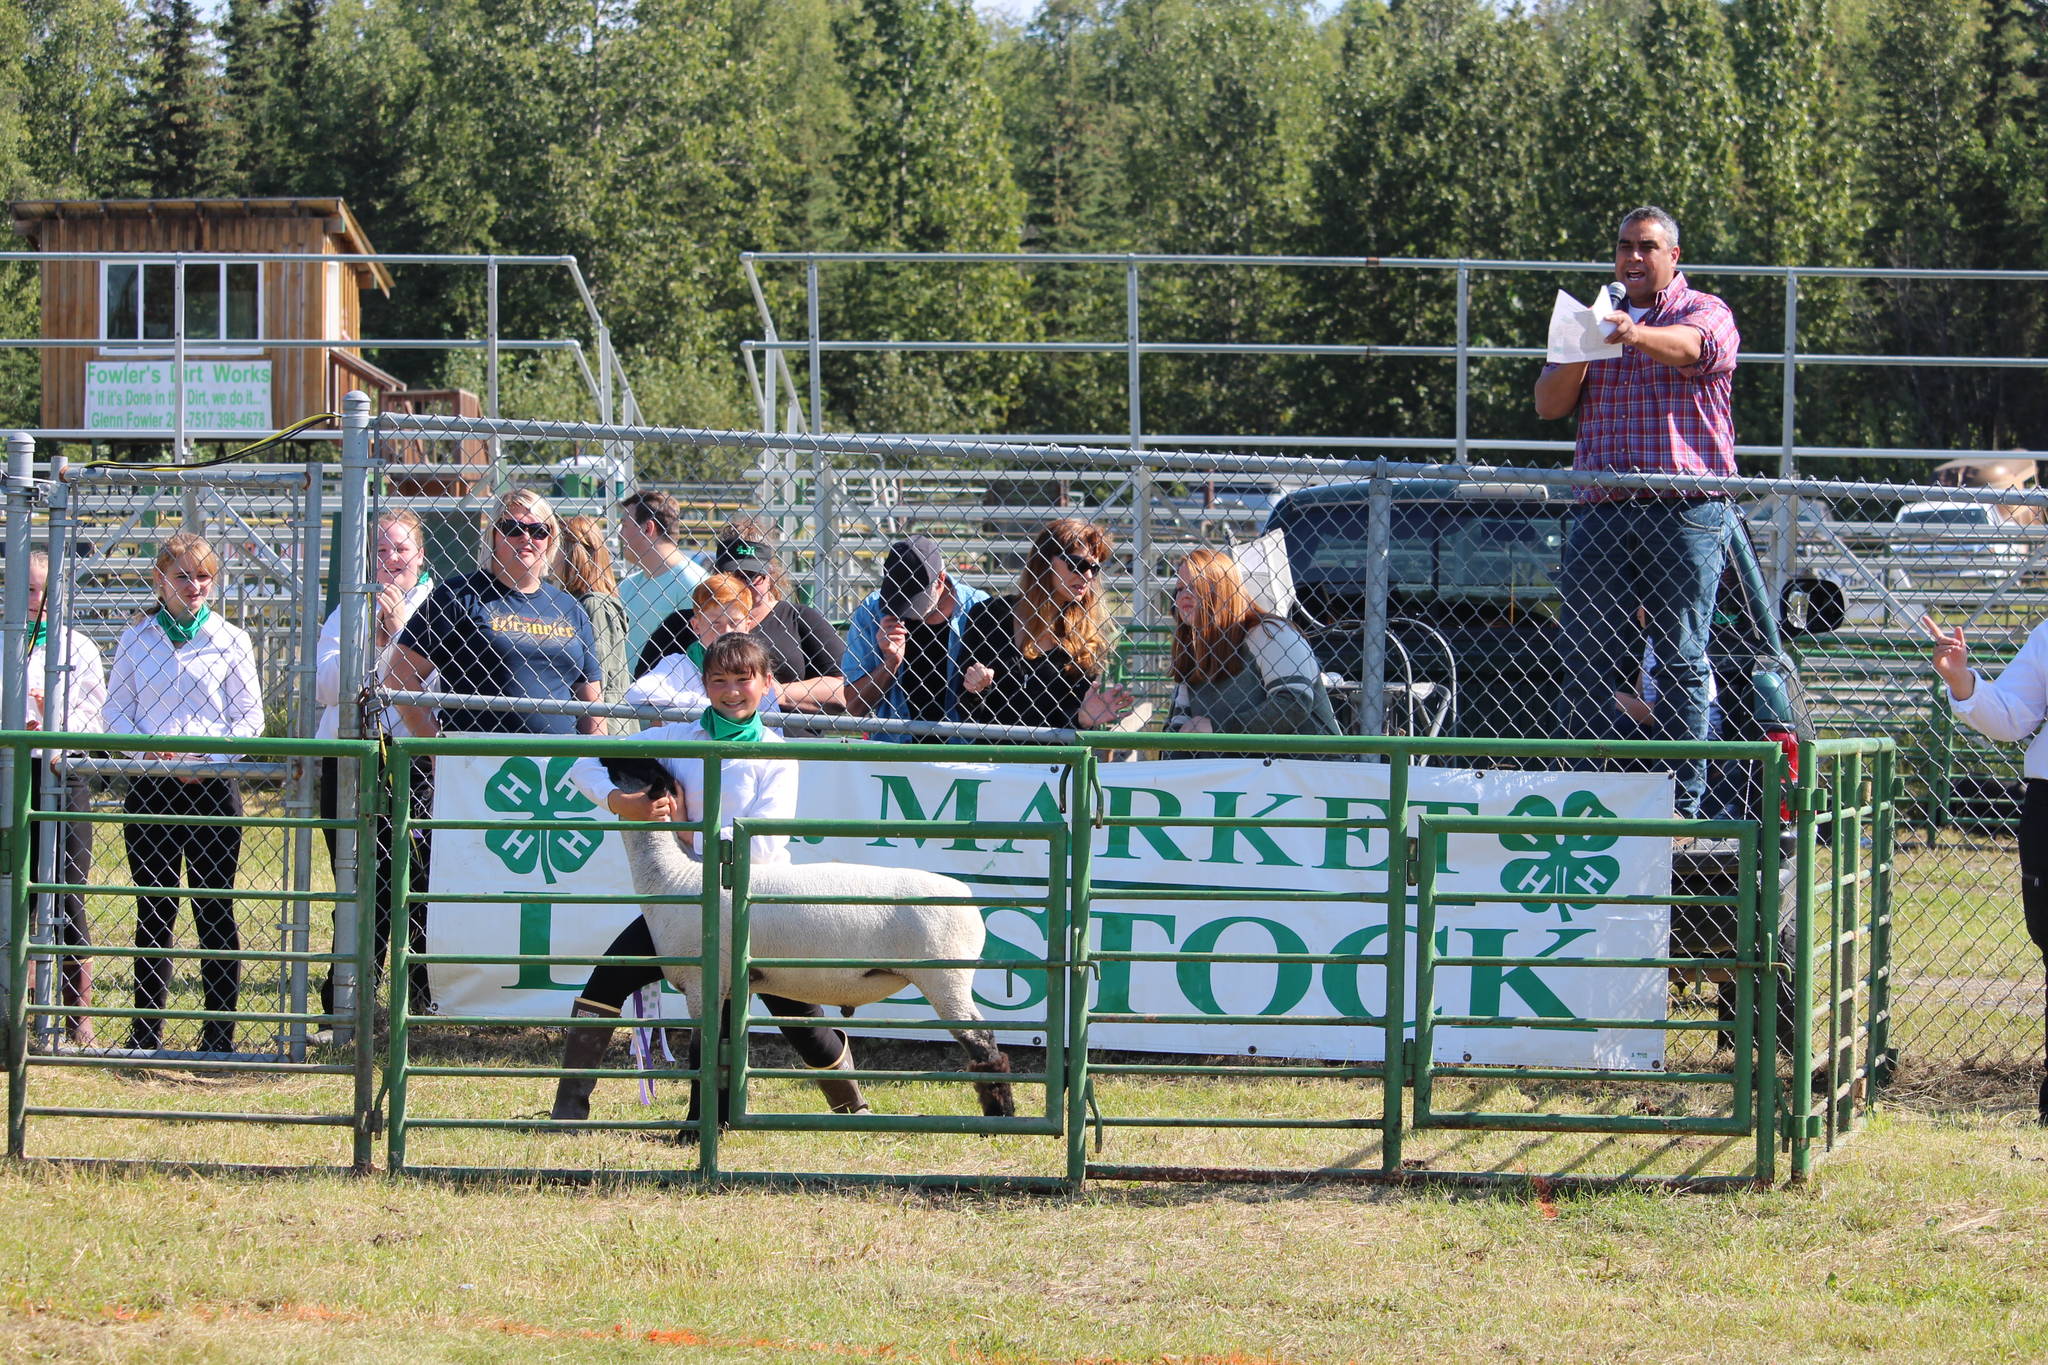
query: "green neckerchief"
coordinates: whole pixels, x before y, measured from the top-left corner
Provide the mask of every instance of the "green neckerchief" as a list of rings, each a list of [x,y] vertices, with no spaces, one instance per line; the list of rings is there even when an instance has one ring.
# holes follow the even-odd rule
[[[686,646],[685,655],[698,670],[701,677],[705,655],[705,646],[700,643],[694,641]]]
[[[175,647],[181,647],[191,641],[211,615],[210,606],[203,604],[188,623],[181,623],[166,609],[160,608],[154,618]]]
[[[710,739],[721,742],[761,742],[763,734],[763,720],[758,710],[745,721],[735,721],[728,718],[714,708],[708,707],[701,716],[701,723]]]
[[[47,623],[39,619],[35,624],[30,645],[31,651],[44,647],[47,637]]]

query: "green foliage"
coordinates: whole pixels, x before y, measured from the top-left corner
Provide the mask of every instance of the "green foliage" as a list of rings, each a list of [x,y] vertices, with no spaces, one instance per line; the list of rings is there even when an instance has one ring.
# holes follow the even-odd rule
[[[1542,130],[1560,80],[1553,52],[1534,23],[1519,15],[1503,20],[1482,0],[1413,0],[1392,9],[1369,0],[1349,7],[1314,178],[1313,216],[1306,249],[1323,255],[1508,258],[1537,256],[1558,248],[1546,239],[1543,207],[1529,202],[1529,188],[1544,176]],[[1333,433],[1444,434],[1454,421],[1455,375],[1443,365],[1348,360],[1319,362],[1300,381],[1315,393],[1316,430]],[[1307,308],[1319,339],[1335,343],[1440,344],[1457,329],[1453,280],[1439,272],[1347,271],[1319,280]],[[1526,375],[1497,366],[1474,375],[1484,430],[1499,432],[1526,423]],[[1483,309],[1474,341],[1516,345],[1513,332],[1488,333]],[[1543,306],[1534,296],[1511,304],[1510,313]]]
[[[988,39],[967,0],[860,0],[837,11],[832,28],[850,97],[851,132],[836,161],[843,233],[863,249],[891,251],[1015,251],[1020,243],[1024,202],[1009,169],[997,98],[987,82]],[[964,325],[983,337],[1017,339],[1028,327],[1023,276],[1011,266],[860,267],[830,276],[829,314],[839,335],[876,339],[922,339],[955,336]],[[974,357],[950,361],[919,353],[897,352],[849,359],[830,387],[842,410],[834,417],[861,431],[974,431],[1000,425],[1017,393],[1021,366],[1006,357]]]
[[[1,6],[0,131],[0,184],[12,198],[339,194],[385,251],[575,255],[651,421],[751,425],[737,342],[763,327],[737,255],[770,249],[1285,254],[1604,260],[1620,212],[1649,201],[1678,216],[1687,263],[1896,264],[2048,269],[2048,14],[2038,0],[1692,0],[1351,0],[1337,11],[1301,0],[1049,0],[991,34],[968,0],[6,0]],[[1450,433],[1457,389],[1450,366],[1422,360],[1153,356],[1145,359],[1146,430],[1440,436]],[[1430,271],[1147,269],[1140,327],[1149,341],[1443,344],[1456,334],[1453,282]],[[822,379],[828,425],[869,430],[1124,431],[1125,356],[829,356]],[[839,338],[1124,341],[1124,273],[1112,266],[823,266],[823,329]],[[1804,442],[2034,445],[2048,418],[2048,376],[2029,370],[1872,371],[1808,366],[1797,374]],[[2048,289],[1807,280],[1799,283],[1800,336],[1807,350],[2039,354],[2048,343]],[[482,272],[401,266],[394,298],[364,301],[370,335],[475,334],[487,310]],[[500,319],[512,337],[585,331],[584,301],[565,272],[508,270]],[[1534,275],[1474,277],[1468,331],[1476,344],[1526,344],[1554,281]],[[1529,413],[1526,364],[1477,361],[1468,375],[1474,434],[1557,435]],[[506,407],[582,412],[589,400],[573,362],[508,354],[500,383]],[[1734,305],[1751,349],[1777,346],[1785,293],[1777,282],[1707,277]],[[480,357],[406,350],[372,357],[412,383],[481,385]],[[803,273],[769,266],[760,287],[786,338],[803,333]],[[30,355],[0,353],[0,415],[31,419],[38,376]],[[26,333],[38,308],[34,272],[0,269],[0,324]],[[1776,431],[1778,385],[1754,376],[1737,387],[1741,430]]]
[[[1865,140],[1874,221],[1869,241],[1878,263],[1901,266],[2040,269],[2044,261],[2042,197],[2044,141],[2036,91],[2048,25],[1999,0],[1918,0],[1881,4],[1874,13],[1873,94]],[[1919,444],[2033,445],[2048,410],[2048,394],[2037,375],[1915,369],[1866,392],[1867,421],[1888,438]],[[1878,317],[1880,339],[1900,352],[2037,354],[2046,339],[2040,289],[2009,289],[1962,281],[1913,281],[1892,288]]]
[[[227,188],[238,148],[234,128],[224,118],[209,29],[192,0],[151,0],[144,21],[144,64],[132,98],[127,149],[137,189],[145,197],[184,198],[219,195]]]

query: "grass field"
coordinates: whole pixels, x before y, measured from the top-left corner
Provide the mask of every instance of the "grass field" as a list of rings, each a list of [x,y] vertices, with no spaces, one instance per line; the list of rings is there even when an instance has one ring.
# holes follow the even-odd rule
[[[1504,1190],[1095,1182],[1080,1196],[939,1195],[807,1183],[795,1189],[547,1186],[333,1175],[212,1175],[29,1162],[0,1168],[0,1233],[8,1247],[0,1351],[30,1360],[593,1360],[1273,1363],[1445,1359],[2034,1360],[2048,1353],[2048,1132],[2031,1124],[2040,1032],[2039,965],[2018,929],[2009,844],[1953,840],[1902,849],[1897,870],[1901,1084],[1870,1126],[1799,1188],[1687,1196],[1632,1190],[1577,1194],[1519,1184]],[[1427,1169],[1527,1173],[1685,1175],[1749,1172],[1755,1152],[1746,1139],[1411,1133],[1403,1155]],[[1061,1145],[1051,1138],[734,1132],[724,1141],[726,1165],[752,1171],[1057,1174]],[[297,1165],[343,1165],[350,1149],[343,1129],[36,1117],[29,1125],[31,1155]],[[39,1064],[30,1071],[30,1102],[189,1112],[342,1113],[347,1077],[233,1078]],[[1355,1120],[1379,1111],[1371,1081],[1117,1078],[1099,1087],[1104,1115],[1181,1118],[1229,1112]],[[1382,1156],[1377,1132],[1109,1128],[1100,1162],[1374,1169]],[[413,1163],[679,1169],[694,1157],[662,1137],[629,1133],[417,1132]],[[1506,1079],[1444,1086],[1443,1102],[1503,1111],[1725,1113],[1727,1091],[1701,1085],[1546,1086]],[[416,1114],[535,1116],[547,1107],[548,1079],[456,1078],[415,1084]],[[422,1060],[546,1065],[560,1043],[553,1030],[427,1031],[415,1043]],[[967,1087],[898,1082],[870,1087],[884,1112],[968,1112]],[[680,1086],[641,1109],[629,1082],[599,1088],[599,1118],[680,1117]],[[809,1086],[757,1081],[754,1108],[816,1111]],[[99,941],[124,942],[133,907],[122,897],[93,899]],[[937,1050],[864,1046],[864,1060],[889,1067],[937,1064]],[[251,831],[250,874],[281,866],[276,833]],[[243,919],[247,945],[267,947],[273,915],[253,896]],[[101,1002],[124,1003],[127,964],[109,963]],[[251,966],[244,999],[271,995],[276,968]],[[103,842],[100,880],[120,874]]]
[[[1355,1360],[2036,1360],[2048,1353],[2048,1133],[1990,1112],[1931,1117],[1905,1112],[1884,1116],[1805,1188],[1709,1196],[1493,1194],[1280,1187],[1097,1185],[1080,1198],[983,1197],[833,1189],[686,1191],[452,1185],[371,1178],[244,1179],[68,1171],[41,1165],[0,1170],[0,1233],[8,1252],[0,1346],[11,1358],[146,1361],[869,1360],[912,1362],[1329,1362]]]

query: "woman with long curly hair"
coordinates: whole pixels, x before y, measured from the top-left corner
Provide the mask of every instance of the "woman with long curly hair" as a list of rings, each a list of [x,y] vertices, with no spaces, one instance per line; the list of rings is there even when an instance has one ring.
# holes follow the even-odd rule
[[[960,711],[963,720],[993,725],[1059,729],[1104,729],[1131,713],[1133,702],[1128,689],[1101,681],[1112,649],[1111,630],[1100,581],[1114,544],[1100,526],[1076,517],[1050,522],[1035,535],[1015,593],[982,601],[970,609],[962,626]]]
[[[1261,610],[1246,588],[1240,565],[1225,551],[1203,547],[1187,555],[1177,567],[1170,671],[1176,686],[1167,729],[1191,733],[1332,734],[1339,732],[1314,650],[1291,624]]]

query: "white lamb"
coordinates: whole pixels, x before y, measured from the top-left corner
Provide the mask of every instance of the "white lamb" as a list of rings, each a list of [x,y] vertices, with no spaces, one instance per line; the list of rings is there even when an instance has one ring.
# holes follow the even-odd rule
[[[761,894],[818,896],[818,903],[756,903],[749,913],[750,957],[975,961],[982,955],[986,927],[975,905],[842,904],[832,897],[970,899],[972,890],[953,878],[917,869],[894,869],[838,862],[759,865],[751,870],[751,890]],[[770,967],[750,968],[749,982],[753,992],[846,1009],[884,999],[915,985],[941,1019],[981,1019],[972,997],[973,967]],[[667,834],[632,830],[622,833],[635,890],[642,895],[700,896],[703,868]],[[649,902],[642,909],[659,955],[681,957],[701,953],[701,909],[690,902]],[[1009,1073],[1010,1064],[988,1030],[953,1028],[974,1072]],[[691,1015],[703,1019],[706,1001],[698,967],[669,965],[664,974],[685,995]],[[1015,1112],[1010,1084],[989,1080],[975,1085],[985,1115],[1008,1116]],[[728,999],[731,910],[729,896],[722,904],[718,1004]]]

